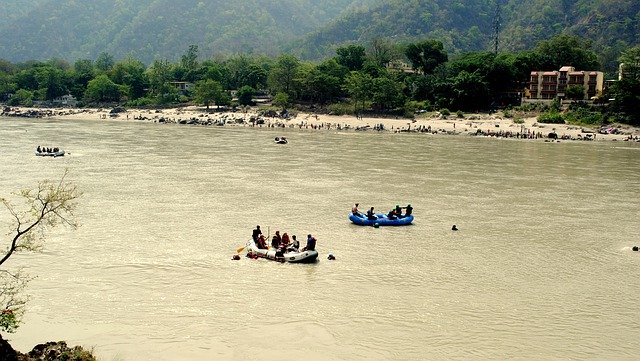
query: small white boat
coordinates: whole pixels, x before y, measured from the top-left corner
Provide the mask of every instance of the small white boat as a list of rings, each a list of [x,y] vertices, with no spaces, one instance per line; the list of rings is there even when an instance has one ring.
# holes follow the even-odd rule
[[[41,152],[36,151],[35,154],[37,156],[42,156],[47,157],[45,156],[58,157],[63,156],[65,155],[65,151],[60,149],[60,150],[53,152],[47,152],[39,151]]]
[[[298,251],[291,250],[281,254],[277,250],[272,248],[266,249],[260,249],[252,239],[250,239],[246,245],[246,249],[249,256],[254,256],[260,258],[264,258],[275,261],[295,263],[312,263],[316,261],[318,257],[318,253],[316,250]]]
[[[288,140],[284,137],[276,137],[274,141],[275,141],[276,144],[287,144],[288,142]]]

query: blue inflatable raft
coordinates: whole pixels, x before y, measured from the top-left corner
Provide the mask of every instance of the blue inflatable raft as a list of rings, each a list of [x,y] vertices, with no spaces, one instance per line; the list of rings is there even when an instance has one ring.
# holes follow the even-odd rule
[[[413,215],[408,216],[394,219],[390,219],[384,214],[378,213],[375,220],[369,220],[366,215],[358,216],[350,212],[349,218],[354,224],[366,226],[375,226],[376,224],[380,226],[401,226],[408,225],[412,223],[414,219]]]

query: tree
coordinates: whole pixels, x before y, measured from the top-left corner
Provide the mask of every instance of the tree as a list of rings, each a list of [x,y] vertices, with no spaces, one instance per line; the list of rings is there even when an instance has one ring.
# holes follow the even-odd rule
[[[199,103],[201,103],[205,105],[208,110],[210,103],[215,101],[220,98],[223,89],[220,83],[216,81],[209,79],[196,82],[195,87],[195,100]]]
[[[178,91],[169,83],[172,79],[171,75],[172,71],[172,65],[166,60],[155,60],[151,66],[147,69],[146,73],[148,77],[150,86],[150,94],[156,96],[158,103],[167,103],[175,100]]]
[[[66,170],[61,180],[56,183],[47,180],[40,182],[36,189],[25,189],[14,195],[23,199],[25,206],[19,209],[8,200],[4,198],[0,199],[13,219],[11,223],[7,247],[0,261],[0,322],[0,330],[8,332],[14,332],[21,322],[27,300],[23,291],[30,278],[21,270],[9,270],[4,263],[15,254],[22,252],[38,252],[43,248],[46,232],[51,229],[60,225],[65,225],[74,229],[78,227],[74,215],[76,201],[81,195],[76,186],[65,180],[67,174]]]
[[[10,105],[16,106],[17,105],[28,106],[32,106],[33,104],[33,100],[34,96],[33,92],[25,89],[20,89],[16,91],[16,92],[10,99],[8,103]]]
[[[98,56],[95,62],[95,65],[96,69],[102,72],[106,72],[110,71],[114,64],[114,60],[113,56],[106,52],[101,52]]]
[[[128,92],[127,86],[120,86],[115,84],[107,75],[103,74],[88,82],[87,89],[85,92],[85,97],[86,101],[103,102],[120,101],[123,94]]]
[[[565,92],[565,96],[569,99],[576,101],[582,99],[584,99],[584,89],[582,86],[578,85],[570,85],[566,88]]]
[[[293,55],[284,54],[284,55],[279,56],[269,75],[269,83],[272,93],[277,93],[282,92],[286,93],[290,96],[294,95],[298,89],[296,85],[296,82],[300,65],[300,61]]]
[[[272,102],[275,106],[281,107],[284,112],[289,104],[289,95],[283,92],[281,92],[276,94]]]
[[[115,64],[112,69],[110,78],[116,83],[122,85],[126,85],[129,90],[129,97],[132,99],[137,99],[143,97],[145,94],[145,90],[148,86],[149,82],[147,77],[145,65],[140,61],[130,57]]]
[[[403,103],[404,99],[402,91],[402,84],[395,81],[389,78],[383,77],[372,79],[371,92],[374,103],[382,110],[390,108],[394,108],[399,106]]]
[[[424,74],[432,74],[438,65],[445,63],[448,59],[447,53],[444,51],[444,47],[442,42],[435,40],[426,40],[424,41],[408,45],[405,54],[415,70],[419,70]]]
[[[393,47],[390,41],[380,38],[376,38],[371,41],[370,46],[368,51],[370,57],[374,63],[381,67],[385,67],[394,59],[395,55]]]
[[[255,92],[255,89],[250,86],[246,85],[242,87],[237,91],[238,104],[243,105],[253,105],[253,96]]]
[[[345,79],[344,87],[354,102],[354,109],[357,114],[358,112],[358,102],[361,101],[362,103],[362,108],[364,108],[364,103],[369,97],[371,91],[372,85],[372,80],[371,76],[362,72],[352,71]]]
[[[539,42],[534,51],[540,55],[542,70],[555,70],[559,69],[563,66],[572,66],[579,70],[596,70],[600,68],[596,53],[591,50],[591,43],[578,37],[569,35],[558,35],[548,40]]]
[[[624,78],[640,80],[640,45],[635,47],[628,49],[622,53],[619,59],[620,63],[622,63],[623,77]]]
[[[7,99],[8,95],[12,93],[16,90],[16,86],[14,82],[12,81],[12,77],[4,73],[0,72],[0,101]]]
[[[85,91],[89,81],[93,79],[95,75],[95,71],[93,61],[88,59],[78,59],[74,64],[72,75],[72,83],[70,91],[76,98],[81,98]]]
[[[346,67],[351,71],[361,70],[364,63],[366,59],[366,52],[364,47],[360,45],[348,45],[336,49],[336,55],[337,53],[336,61],[340,64]]]
[[[181,63],[182,67],[186,69],[187,72],[191,71],[195,71],[198,65],[197,59],[198,57],[198,45],[190,45],[186,53],[182,55],[181,59]]]

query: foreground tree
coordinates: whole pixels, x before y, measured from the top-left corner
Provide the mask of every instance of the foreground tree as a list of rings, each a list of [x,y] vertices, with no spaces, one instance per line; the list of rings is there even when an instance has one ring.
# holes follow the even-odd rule
[[[78,225],[75,220],[74,213],[76,206],[76,199],[82,195],[74,185],[65,180],[67,173],[66,170],[61,180],[56,183],[47,180],[39,183],[37,188],[23,190],[15,195],[23,199],[25,204],[23,208],[18,208],[5,198],[0,199],[10,214],[12,219],[7,246],[0,261],[0,331],[14,332],[21,322],[27,300],[24,290],[30,279],[22,270],[9,270],[5,264],[10,257],[17,253],[24,252],[38,252],[43,248],[46,231],[60,225],[65,225],[75,229]]]

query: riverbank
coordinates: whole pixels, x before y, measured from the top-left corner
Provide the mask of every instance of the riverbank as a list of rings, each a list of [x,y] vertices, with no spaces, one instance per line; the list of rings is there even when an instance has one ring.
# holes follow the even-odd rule
[[[259,108],[252,108],[246,111],[216,111],[215,107],[208,110],[201,107],[190,106],[186,107],[161,109],[87,108],[46,108],[4,107],[0,115],[10,117],[47,118],[62,120],[72,119],[97,121],[107,119],[156,122],[156,123],[213,126],[239,126],[272,127],[320,130],[342,130],[400,132],[414,132],[445,135],[468,135],[528,139],[596,141],[640,141],[640,128],[623,125],[612,125],[605,128],[593,128],[564,124],[543,124],[537,122],[537,116],[527,113],[515,119],[502,112],[491,114],[469,114],[444,116],[436,112],[420,114],[415,119],[344,116],[309,113],[298,113],[290,117],[269,116],[262,113]]]

